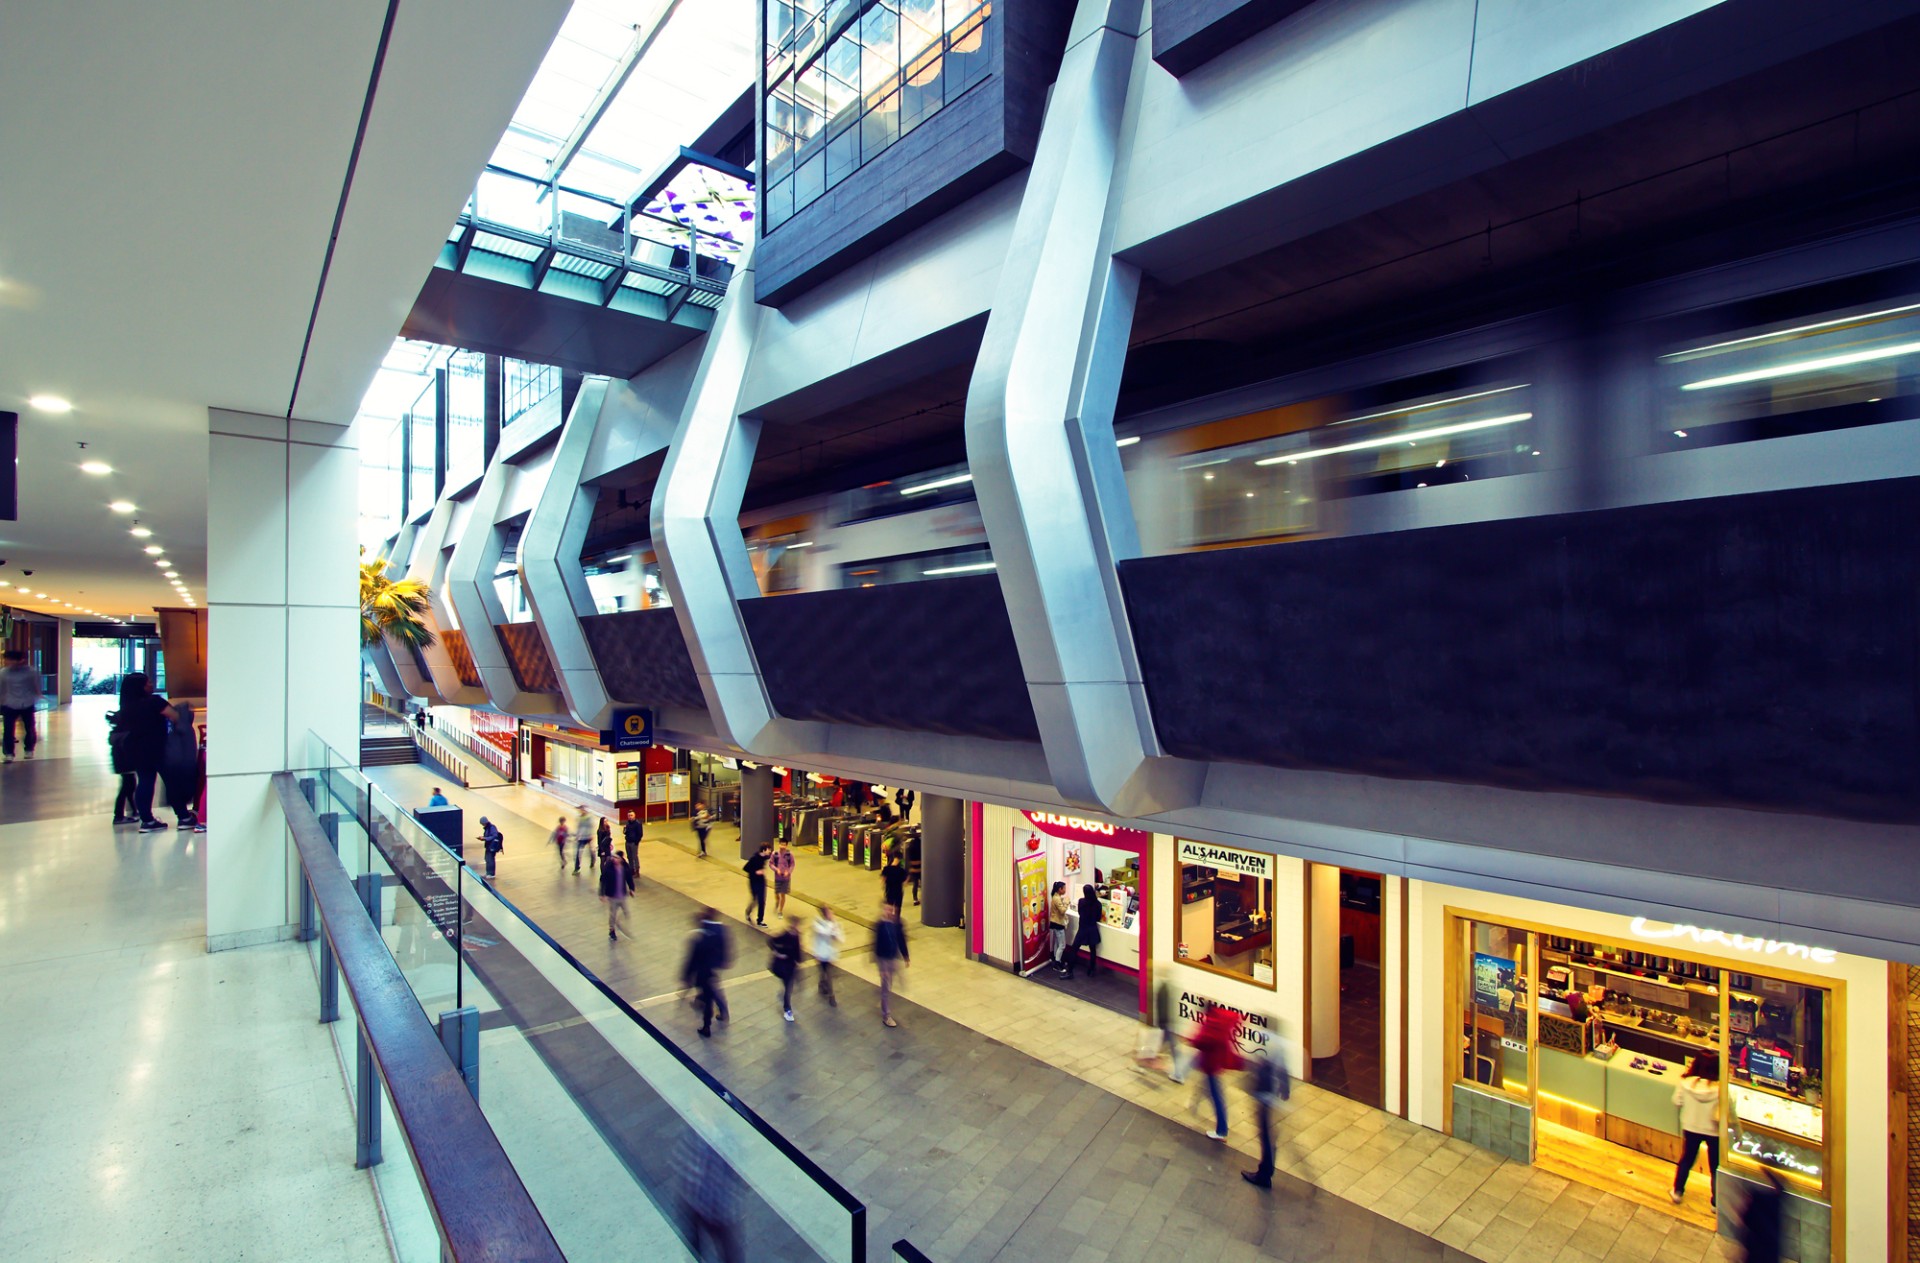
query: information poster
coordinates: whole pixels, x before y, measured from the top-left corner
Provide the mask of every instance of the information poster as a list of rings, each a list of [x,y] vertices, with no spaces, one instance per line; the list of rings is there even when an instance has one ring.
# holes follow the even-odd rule
[[[1047,856],[1044,852],[1021,855],[1015,862],[1016,913],[1021,945],[1021,973],[1030,973],[1046,964],[1051,957],[1047,904],[1048,884]],[[1022,831],[1015,831],[1017,840]]]
[[[668,802],[669,777],[667,773],[649,773],[646,777],[646,802],[651,805]]]
[[[619,764],[616,769],[616,793],[618,801],[630,801],[639,797],[640,770],[638,764]]]
[[[1500,993],[1505,990],[1511,993],[1516,963],[1511,959],[1484,953],[1475,953],[1473,961],[1473,983],[1474,1003],[1477,1008],[1490,1012],[1500,1012],[1502,1008]]]

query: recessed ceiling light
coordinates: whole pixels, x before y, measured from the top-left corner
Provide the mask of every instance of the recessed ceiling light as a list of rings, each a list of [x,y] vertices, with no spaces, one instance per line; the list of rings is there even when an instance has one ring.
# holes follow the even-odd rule
[[[132,502],[124,500],[117,500],[109,503],[108,507],[113,513],[125,514],[137,511],[137,506]]]
[[[130,529],[129,534],[137,538],[147,538],[152,535],[152,531],[146,527],[136,526]]]
[[[159,558],[154,561],[154,565],[158,568],[164,568],[170,564],[165,558]]]
[[[147,545],[144,550],[149,555],[157,555],[161,554],[165,551],[162,546],[152,545]]]
[[[114,471],[111,466],[99,461],[87,461],[80,464],[81,471],[90,475],[101,476],[110,474]]]
[[[170,569],[164,572],[165,576],[169,578],[177,578],[179,572]]]
[[[70,412],[74,406],[70,401],[62,397],[46,394],[37,394],[30,397],[28,403],[37,410],[50,413],[64,414]]]
[[[0,588],[10,587],[11,585],[9,581],[4,580],[0,580]]]
[[[46,598],[48,594],[40,592],[35,594],[37,599],[42,599]]]

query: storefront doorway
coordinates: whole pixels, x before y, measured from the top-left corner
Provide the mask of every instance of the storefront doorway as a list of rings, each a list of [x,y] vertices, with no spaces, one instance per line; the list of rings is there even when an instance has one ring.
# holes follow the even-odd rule
[[[1312,951],[1337,950],[1337,1033],[1334,1052],[1312,1057],[1312,1081],[1318,1086],[1375,1108],[1384,1106],[1384,990],[1382,901],[1385,878],[1380,874],[1339,867],[1337,871],[1337,921],[1334,935],[1314,933]],[[1322,986],[1329,973],[1317,967],[1310,970],[1314,987]],[[1314,865],[1315,876],[1324,866]]]
[[[1840,1096],[1833,1038],[1844,988],[1833,979],[1791,969],[1794,962],[1818,963],[1813,948],[1634,919],[1631,937],[1612,938],[1458,914],[1450,919],[1451,989],[1456,998],[1457,1082],[1469,1089],[1452,1104],[1457,1135],[1464,1099],[1470,1128],[1487,1121],[1493,1148],[1531,1123],[1532,1162],[1539,1167],[1711,1229],[1718,1221],[1709,1153],[1719,1154],[1718,1191],[1739,1205],[1737,1185],[1771,1168],[1786,1184],[1797,1220],[1825,1240],[1834,1229],[1835,1182],[1831,1159]],[[1719,1112],[1675,1202],[1676,1166],[1688,1147],[1675,1092],[1699,1092],[1707,1118]],[[1750,966],[1687,948],[1717,945],[1756,955]]]

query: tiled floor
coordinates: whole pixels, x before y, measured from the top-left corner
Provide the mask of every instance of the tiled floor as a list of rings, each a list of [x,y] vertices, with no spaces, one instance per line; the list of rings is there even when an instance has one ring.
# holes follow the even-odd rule
[[[7,1070],[0,1119],[0,1254],[18,1260],[388,1260],[389,1243],[368,1177],[353,1167],[353,1117],[333,1043],[316,1021],[314,976],[305,951],[293,943],[209,955],[205,949],[202,837],[172,832],[142,835],[108,824],[115,784],[105,759],[105,698],[84,698],[71,709],[41,715],[43,741],[35,756],[0,769],[0,1065]]]
[[[608,943],[604,915],[586,876],[556,871],[544,839],[553,802],[540,792],[517,788],[455,793],[472,817],[485,810],[509,835],[497,886],[871,1207],[871,1237],[877,1248],[904,1234],[937,1259],[1257,1258],[1563,1260],[1567,1263],[1685,1263],[1733,1257],[1731,1248],[1703,1230],[1562,1177],[1503,1161],[1473,1147],[1305,1084],[1278,1114],[1282,1164],[1291,1177],[1263,1195],[1236,1178],[1257,1152],[1249,1102],[1233,1091],[1230,1142],[1214,1146],[1189,1108],[1192,1093],[1133,1063],[1138,1022],[964,958],[960,930],[917,928],[896,1031],[880,1027],[864,933],[850,929],[838,1008],[826,1008],[802,981],[794,1025],[780,1021],[775,983],[749,929],[734,916],[745,895],[732,829],[714,831],[711,860],[696,859],[684,825],[650,826],[630,940]],[[713,1041],[698,1039],[673,981],[691,912],[703,902],[720,907],[735,935],[737,962],[728,986],[735,1016]],[[795,892],[873,875],[803,858]],[[375,769],[403,801],[423,800],[431,776],[421,768]]]

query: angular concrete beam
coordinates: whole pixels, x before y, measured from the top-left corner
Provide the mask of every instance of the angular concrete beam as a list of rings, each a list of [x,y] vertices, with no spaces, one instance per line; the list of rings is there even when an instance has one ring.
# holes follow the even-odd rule
[[[516,483],[524,479],[541,481],[548,463],[539,468],[526,468],[498,459],[484,473],[472,499],[467,519],[448,562],[444,590],[465,633],[466,643],[493,706],[504,713],[531,718],[565,719],[565,703],[558,694],[523,690],[511,666],[496,626],[509,622],[493,581],[505,552],[506,530],[502,523],[517,517]]]
[[[965,430],[971,471],[1055,785],[1070,801],[1123,816],[1148,815],[1198,801],[1205,768],[1165,758],[1157,745],[1115,565],[1140,550],[1111,423],[1138,289],[1138,270],[1113,259],[1111,204],[1140,26],[1140,0],[1082,0],[1055,87],[968,395]]]
[[[463,506],[444,498],[435,505],[425,523],[419,527],[406,577],[419,580],[428,586],[429,604],[428,622],[437,635],[433,644],[422,651],[432,685],[442,704],[473,706],[485,705],[489,700],[485,689],[463,683],[455,669],[443,639],[447,629],[459,630],[459,620],[444,594],[445,547],[456,528],[456,521],[465,517]]]
[[[665,414],[639,397],[629,382],[591,377],[583,383],[555,445],[544,483],[523,528],[517,559],[529,604],[559,679],[565,707],[577,723],[594,730],[605,729],[616,702],[644,703],[646,699],[617,699],[610,697],[580,625],[580,618],[597,612],[580,559],[598,497],[598,488],[585,483],[594,454],[616,440],[622,453],[635,461],[667,447],[680,413]]]

